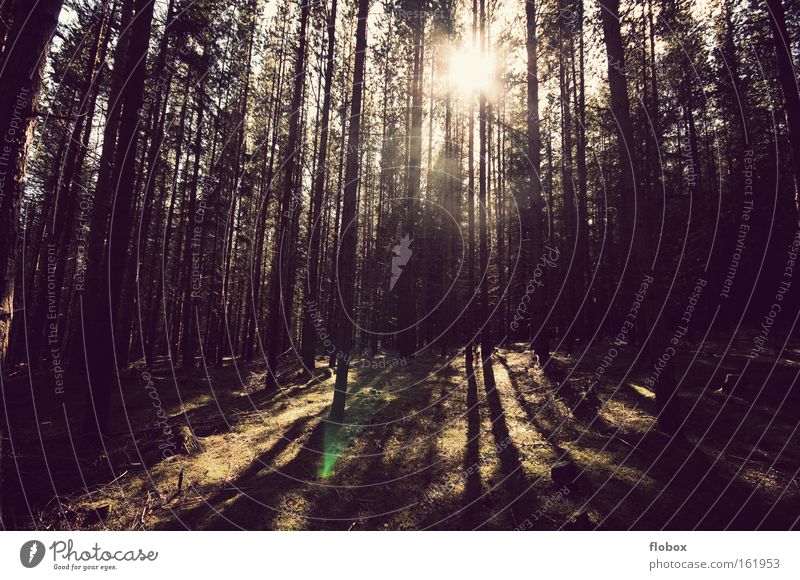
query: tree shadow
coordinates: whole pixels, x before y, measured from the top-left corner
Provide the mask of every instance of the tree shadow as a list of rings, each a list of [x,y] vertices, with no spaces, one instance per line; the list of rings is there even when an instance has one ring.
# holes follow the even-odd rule
[[[297,441],[302,435],[312,421],[320,418],[326,410],[318,414],[297,419],[267,451],[256,458],[246,470],[233,482],[227,483],[225,487],[207,499],[203,498],[201,493],[196,489],[192,488],[187,492],[202,500],[201,504],[180,514],[175,521],[164,525],[162,529],[182,529],[186,527],[196,529],[200,521],[215,514],[220,515],[216,508],[240,494],[245,490],[251,488],[253,483],[257,480],[260,472],[270,468],[275,459],[292,445],[298,445]]]
[[[478,387],[471,352],[466,357],[467,393],[466,399],[467,411],[467,439],[463,465],[464,471],[467,475],[466,479],[464,497],[464,508],[462,518],[462,527],[469,530],[480,524],[480,506],[478,502],[482,491],[480,465],[480,425],[481,421],[478,394]]]
[[[345,457],[325,485],[309,491],[306,524],[309,529],[341,530],[346,529],[420,528],[424,526],[425,510],[419,510],[429,501],[425,491],[431,483],[440,463],[436,441],[437,429],[443,420],[442,403],[447,384],[443,384],[437,399],[432,385],[421,397],[399,397],[383,408],[371,420],[372,424],[351,450],[355,457]],[[433,412],[431,419],[418,417],[397,420],[421,408],[431,408]]]
[[[502,482],[500,490],[504,498],[504,509],[508,509],[513,519],[514,515],[514,507],[522,508],[526,515],[532,511],[533,501],[532,492],[528,492],[528,483],[521,463],[519,450],[511,437],[495,379],[490,355],[483,360],[481,366],[487,405],[490,418],[495,450],[500,461],[501,468],[506,477]]]
[[[394,423],[388,419],[406,415],[420,405],[427,406],[431,398],[393,396],[390,391],[382,392],[389,402],[371,392],[377,390],[365,388],[379,381],[385,372],[375,376],[371,382],[356,379],[349,393],[349,403],[346,416],[352,424],[338,424],[322,419],[309,430],[310,420],[299,420],[294,423],[282,440],[252,462],[251,466],[223,493],[212,497],[208,502],[215,510],[204,507],[199,508],[200,517],[192,516],[195,526],[205,529],[284,529],[344,529],[352,525],[359,503],[365,499],[364,490],[369,490],[387,505],[396,499],[404,499],[403,493],[387,495],[381,487],[382,480],[395,477],[391,471],[373,466],[380,458],[380,451],[399,429],[407,429],[411,434],[422,427],[418,418]],[[436,447],[432,445],[426,458],[429,463]],[[286,462],[275,467],[276,461],[282,455]],[[290,458],[291,446],[300,448]],[[359,449],[365,440],[370,443],[366,449]],[[399,472],[401,465],[391,465]],[[364,456],[375,455],[372,460]]]
[[[544,420],[547,405],[536,408],[527,401],[519,384],[520,374],[504,364],[512,383],[517,400],[530,421],[562,453],[569,456],[555,438],[573,440],[581,454],[592,453],[596,458],[584,462],[583,468],[577,475],[580,484],[576,488],[589,505],[609,515],[602,527],[612,529],[625,529],[633,523],[636,529],[725,529],[754,529],[769,511],[769,504],[753,492],[754,485],[743,480],[726,460],[722,460],[698,442],[692,443],[682,438],[673,438],[653,428],[645,431],[624,431],[624,438],[618,436],[622,427],[610,425],[606,420],[592,412],[580,413],[574,412],[584,401],[568,388],[565,370],[558,367],[550,376],[562,380],[557,393],[565,399],[570,417],[554,417]],[[630,386],[614,392],[614,402],[653,414],[655,405],[651,399]],[[709,401],[700,401],[686,421],[694,431],[702,432],[710,423]],[[791,523],[774,512],[764,525],[786,530]],[[561,420],[557,433],[551,426]]]

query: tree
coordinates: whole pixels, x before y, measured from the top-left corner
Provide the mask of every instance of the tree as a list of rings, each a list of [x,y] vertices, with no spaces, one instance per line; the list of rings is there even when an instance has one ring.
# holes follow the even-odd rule
[[[527,155],[529,166],[529,221],[527,234],[530,248],[527,263],[526,273],[532,272],[531,265],[536,263],[542,254],[544,232],[542,218],[542,211],[544,207],[544,199],[542,195],[541,168],[541,133],[539,113],[539,82],[538,59],[537,14],[537,0],[526,0],[526,42],[527,62],[526,121]],[[545,309],[541,296],[534,296],[533,300],[529,336],[534,339],[532,345],[541,362],[545,363],[549,355],[548,333],[545,327],[544,313]],[[530,277],[526,275],[525,281]]]
[[[278,355],[285,342],[285,338],[291,332],[292,298],[288,291],[288,279],[290,255],[292,251],[291,221],[299,214],[296,169],[299,153],[300,118],[303,104],[303,89],[306,72],[306,32],[310,6],[310,0],[302,0],[300,18],[292,98],[289,114],[289,129],[284,158],[281,210],[278,224],[277,251],[274,255],[271,273],[271,294],[268,325],[267,362],[268,367],[266,382],[267,388],[271,390],[277,387]]]
[[[114,342],[125,270],[128,266],[131,222],[134,200],[135,173],[138,139],[139,111],[142,105],[146,67],[146,59],[150,37],[154,3],[150,0],[126,0],[127,9],[131,15],[130,29],[124,30],[117,44],[126,47],[124,52],[119,51],[112,74],[120,89],[118,93],[119,105],[112,104],[113,111],[109,114],[101,158],[112,164],[102,183],[99,177],[95,195],[87,260],[86,293],[99,301],[92,308],[80,309],[81,316],[86,318],[85,327],[86,360],[90,386],[84,422],[84,434],[92,440],[95,436],[107,433],[110,426],[110,398],[113,385],[117,380],[118,345]],[[117,112],[119,121],[117,132],[109,126]]]
[[[32,6],[22,2],[15,2],[9,11],[5,5],[3,15],[11,19],[4,34],[0,62],[0,79],[4,88],[0,93],[0,134],[3,140],[0,156],[0,376],[5,374],[5,363],[14,308],[15,270],[20,204],[26,177],[28,151],[33,133],[47,55],[62,6],[62,0],[43,0]],[[0,521],[7,510],[6,496],[4,492],[5,452],[2,442],[7,432],[5,418],[9,412],[3,395],[3,409],[0,413],[0,495]]]
[[[479,154],[478,159],[479,167],[478,171],[479,249],[479,270],[481,278],[480,289],[481,356],[482,363],[485,372],[491,368],[491,354],[494,347],[489,320],[489,278],[488,274],[489,264],[489,246],[487,220],[487,173],[486,169],[488,128],[487,123],[487,99],[485,91],[481,90],[478,95],[479,107]],[[481,54],[486,54],[486,25],[485,0],[480,0],[480,46]]]
[[[356,193],[359,177],[359,156],[361,144],[362,101],[367,47],[367,20],[369,8],[369,0],[358,0],[355,54],[352,88],[350,123],[348,130],[342,218],[343,227],[340,237],[337,281],[344,315],[339,322],[337,346],[341,355],[337,363],[334,396],[330,414],[331,421],[343,423],[347,392],[349,361],[352,345],[353,324],[351,316],[354,297],[355,255],[357,240],[356,207]]]
[[[767,0],[766,4],[769,12],[768,20],[773,33],[778,81],[781,87],[784,99],[784,109],[786,117],[794,167],[796,191],[800,191],[800,94],[798,90],[797,72],[792,62],[792,47],[791,38],[788,32],[782,0]],[[789,204],[795,214],[792,223],[796,222],[796,201]]]
[[[424,4],[419,0],[412,0],[409,5],[411,37],[411,77],[410,98],[411,98],[408,166],[407,171],[407,192],[404,206],[405,216],[402,235],[413,243],[417,225],[421,190],[422,139],[425,38]],[[417,281],[420,269],[419,260],[414,260],[413,255],[405,266],[396,286],[397,302],[398,349],[401,356],[410,356],[415,352],[417,345],[416,303]]]
[[[321,237],[321,226],[320,221],[327,168],[331,97],[335,59],[335,29],[337,13],[337,0],[332,0],[327,23],[327,38],[326,65],[324,79],[324,90],[320,128],[319,152],[313,186],[313,196],[310,217],[311,236],[309,246],[307,298],[303,307],[302,354],[303,365],[310,372],[314,372],[317,334],[315,330],[311,303],[315,305],[313,312],[317,312],[316,305],[319,296],[319,260]]]

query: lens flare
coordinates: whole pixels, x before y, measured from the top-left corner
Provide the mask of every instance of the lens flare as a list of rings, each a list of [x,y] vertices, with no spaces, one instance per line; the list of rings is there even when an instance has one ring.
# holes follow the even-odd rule
[[[469,97],[476,93],[490,93],[495,86],[496,66],[495,59],[491,54],[482,52],[478,47],[454,47],[449,51],[447,75],[449,86],[464,97]]]

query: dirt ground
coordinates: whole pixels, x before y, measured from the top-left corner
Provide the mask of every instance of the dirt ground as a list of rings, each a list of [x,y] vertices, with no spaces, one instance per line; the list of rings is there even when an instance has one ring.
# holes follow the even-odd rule
[[[34,407],[37,413],[12,416],[16,491],[14,503],[16,527],[59,529],[548,529],[787,529],[799,526],[800,398],[794,382],[800,369],[800,350],[784,352],[780,364],[746,360],[746,336],[735,342],[684,349],[676,360],[680,405],[685,417],[681,437],[670,438],[655,428],[655,397],[643,382],[650,369],[639,363],[626,375],[612,370],[630,368],[632,355],[621,349],[615,362],[587,396],[586,389],[610,345],[595,345],[578,361],[558,352],[542,370],[520,344],[498,349],[489,370],[468,365],[463,354],[449,359],[428,354],[389,368],[372,368],[366,359],[354,360],[345,425],[326,421],[334,387],[330,371],[322,368],[311,380],[289,367],[281,378],[282,389],[270,394],[263,392],[263,366],[230,362],[221,368],[180,372],[163,360],[149,373],[138,367],[125,372],[115,402],[116,434],[105,440],[103,449],[87,452],[74,434],[80,425],[83,396],[79,377],[66,387],[67,395],[52,395],[48,375],[21,372],[5,385],[19,408]],[[181,447],[193,432],[202,448],[188,455]]]

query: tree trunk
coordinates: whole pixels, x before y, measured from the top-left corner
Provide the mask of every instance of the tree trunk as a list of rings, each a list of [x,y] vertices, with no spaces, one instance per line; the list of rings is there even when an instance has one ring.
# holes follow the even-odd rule
[[[196,334],[198,333],[196,299],[199,293],[193,286],[194,280],[200,276],[200,265],[202,253],[203,225],[196,222],[200,163],[202,147],[202,133],[205,103],[205,71],[198,71],[201,78],[198,89],[197,122],[194,147],[194,157],[191,182],[189,186],[189,200],[187,220],[186,225],[187,231],[192,233],[184,247],[183,311],[182,352],[182,367],[190,369],[195,367]]]
[[[291,108],[289,116],[289,132],[287,140],[282,187],[282,198],[279,221],[276,238],[277,249],[274,255],[271,273],[271,293],[268,325],[267,364],[266,389],[271,390],[277,387],[278,358],[279,352],[284,344],[284,338],[291,329],[291,297],[286,295],[284,287],[286,283],[291,241],[292,216],[301,208],[293,206],[296,186],[295,173],[300,137],[300,120],[306,68],[306,33],[308,17],[310,9],[310,0],[303,0],[301,8],[298,45]]]
[[[28,153],[35,122],[34,112],[37,108],[47,54],[62,6],[62,0],[42,0],[32,5],[26,2],[15,2],[11,14],[3,10],[3,17],[11,16],[13,20],[3,25],[8,26],[0,71],[0,133],[3,137],[3,147],[0,151],[0,373],[6,375],[5,362],[13,314],[16,252],[21,198],[24,189]],[[4,403],[0,413],[0,510],[0,519],[5,527],[4,513],[8,518],[9,499],[4,488],[3,475],[6,471],[2,443],[7,431],[5,418],[9,412]]]
[[[423,97],[425,34],[425,19],[415,17],[412,22],[413,60],[413,69],[411,93],[411,122],[409,138],[408,175],[408,186],[405,208],[405,221],[403,229],[403,237],[408,240],[407,244],[411,246],[414,240],[421,187]],[[406,258],[395,287],[398,310],[398,344],[400,356],[405,357],[412,355],[417,348],[416,299],[417,283],[421,261],[413,257],[413,247]]]
[[[354,71],[353,76],[350,124],[348,131],[342,222],[344,225],[340,238],[338,278],[343,316],[339,319],[337,345],[342,355],[337,363],[334,396],[330,414],[331,421],[339,423],[343,423],[347,391],[349,360],[352,345],[354,288],[357,235],[356,212],[356,197],[359,175],[359,159],[361,140],[361,116],[363,85],[365,71],[367,44],[366,29],[369,5],[369,0],[359,0],[358,5]]]
[[[316,343],[317,334],[315,330],[311,304],[314,304],[313,312],[317,317],[321,314],[317,304],[319,293],[320,220],[327,167],[327,159],[330,115],[331,93],[335,60],[335,28],[337,12],[337,0],[332,0],[327,27],[327,61],[324,76],[324,89],[318,157],[313,186],[313,197],[310,216],[311,234],[308,264],[308,279],[307,298],[303,307],[304,313],[302,335],[302,363],[309,372],[313,372],[315,365]]]
[[[766,0],[769,13],[769,22],[773,33],[776,57],[776,65],[778,80],[781,86],[784,98],[784,109],[786,117],[793,160],[796,191],[800,191],[800,94],[798,90],[798,83],[797,74],[792,61],[792,53],[791,38],[788,33],[782,0]],[[794,214],[790,222],[796,223],[796,199],[794,195],[791,205]]]
[[[643,239],[643,211],[636,212],[637,202],[641,208],[641,192],[638,187],[635,173],[638,163],[633,135],[630,106],[625,68],[625,58],[619,19],[619,0],[599,0],[601,17],[607,56],[612,115],[616,121],[618,141],[618,158],[621,165],[621,190],[620,201],[623,207],[620,223],[621,235],[621,247],[631,247],[628,281],[629,290],[636,286],[641,270],[642,244],[635,243],[634,234],[639,239]]]
[[[468,179],[468,281],[467,312],[466,316],[467,322],[467,342],[465,354],[467,366],[472,365],[474,355],[473,350],[477,325],[475,324],[474,301],[476,293],[475,274],[475,205],[474,162],[474,95],[470,94],[468,109],[469,120],[468,125],[468,161],[467,165]],[[473,0],[472,7],[472,44],[475,45],[477,40],[477,0]]]
[[[491,364],[490,359],[494,345],[491,333],[492,326],[489,322],[489,278],[488,274],[489,262],[488,230],[487,223],[487,173],[486,166],[487,144],[487,101],[485,91],[481,90],[479,94],[479,188],[479,270],[481,278],[480,289],[481,358],[484,370]],[[484,56],[486,49],[485,24],[485,0],[480,1],[480,53]]]
[[[542,211],[545,205],[542,193],[541,170],[541,134],[539,110],[538,46],[537,27],[537,0],[526,0],[527,98],[527,151],[530,177],[529,224],[529,254],[526,266],[526,283],[532,272],[532,265],[539,261],[543,252],[544,231],[542,217]],[[532,296],[530,301],[531,315],[529,334],[534,351],[543,364],[549,356],[549,347],[548,332],[545,326],[545,304],[540,292]],[[543,278],[542,283],[547,283]]]
[[[122,281],[128,260],[138,134],[139,112],[143,99],[147,54],[151,30],[154,3],[150,0],[136,0],[130,27],[118,42],[126,47],[126,57],[115,61],[113,77],[124,85],[119,95],[120,100],[119,131],[112,131],[105,136],[113,141],[103,143],[103,157],[114,162],[105,183],[98,181],[92,213],[86,281],[87,295],[98,302],[85,309],[81,296],[80,316],[85,318],[85,352],[90,384],[89,398],[86,404],[83,430],[88,442],[96,436],[108,433],[109,423],[111,389],[116,382],[117,354],[114,342],[114,330],[118,321],[117,314],[121,307]]]

